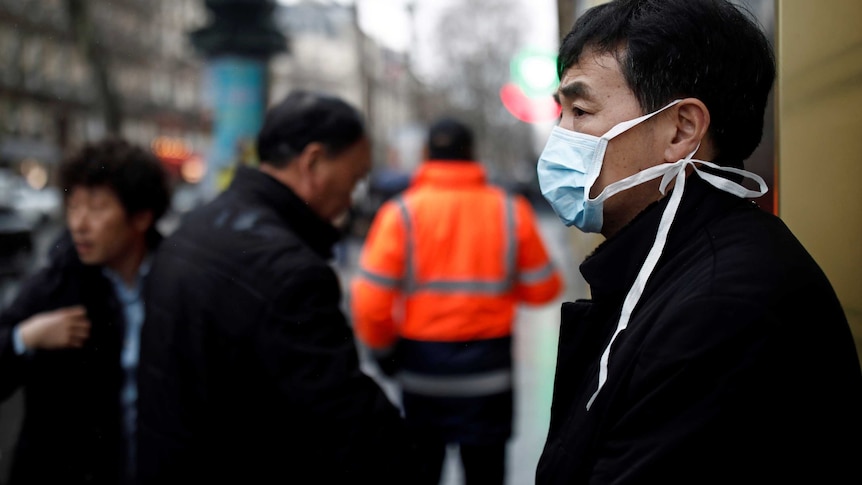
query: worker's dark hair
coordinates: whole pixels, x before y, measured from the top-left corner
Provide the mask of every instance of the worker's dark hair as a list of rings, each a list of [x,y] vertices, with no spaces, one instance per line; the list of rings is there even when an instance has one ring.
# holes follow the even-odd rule
[[[470,160],[474,159],[473,148],[473,134],[470,128],[459,121],[452,118],[442,118],[434,122],[430,127],[426,144],[429,158],[433,160]]]

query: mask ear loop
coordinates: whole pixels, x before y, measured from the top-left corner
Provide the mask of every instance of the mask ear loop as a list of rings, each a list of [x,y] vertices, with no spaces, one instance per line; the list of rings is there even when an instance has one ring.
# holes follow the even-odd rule
[[[676,99],[665,106],[655,111],[631,120],[626,121],[619,123],[606,132],[606,133],[600,137],[609,140],[628,130],[638,124],[658,114],[682,101],[682,99]]]

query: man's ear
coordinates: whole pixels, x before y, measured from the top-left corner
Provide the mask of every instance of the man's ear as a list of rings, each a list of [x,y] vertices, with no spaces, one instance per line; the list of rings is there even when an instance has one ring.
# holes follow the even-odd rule
[[[665,162],[673,163],[687,156],[697,148],[701,159],[711,160],[713,149],[707,134],[710,123],[710,116],[709,111],[703,102],[695,98],[686,98],[670,109],[673,131],[670,142],[665,148]]]
[[[155,222],[153,212],[150,210],[142,210],[132,215],[131,219],[131,223],[134,229],[141,234],[145,234]]]
[[[315,171],[325,153],[325,146],[318,142],[311,142],[302,151],[283,166],[277,167],[268,163],[261,163],[260,170],[286,185],[302,199],[308,202],[315,192]]]
[[[311,175],[319,163],[324,153],[325,147],[320,142],[311,142],[304,148],[295,161],[300,172],[303,177],[304,178]]]

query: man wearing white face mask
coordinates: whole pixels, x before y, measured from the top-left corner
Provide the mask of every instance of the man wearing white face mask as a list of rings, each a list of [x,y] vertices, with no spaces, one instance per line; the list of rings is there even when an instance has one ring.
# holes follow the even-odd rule
[[[538,162],[538,175],[542,192],[565,224],[608,238],[580,267],[593,298],[563,305],[556,379],[549,435],[537,471],[537,484],[576,483],[862,483],[856,460],[862,453],[862,374],[847,320],[832,287],[816,263],[780,220],[746,200],[768,190],[762,178],[741,168],[761,140],[764,110],[774,77],[774,60],[767,40],[750,17],[725,0],[616,0],[585,12],[562,42],[559,59],[561,118]],[[748,177],[756,191],[740,185]]]

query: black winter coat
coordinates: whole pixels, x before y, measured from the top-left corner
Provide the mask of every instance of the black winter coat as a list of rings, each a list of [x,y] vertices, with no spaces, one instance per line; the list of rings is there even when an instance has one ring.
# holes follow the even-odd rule
[[[121,449],[120,392],[121,379],[120,352],[124,321],[121,307],[109,282],[98,267],[82,265],[67,232],[52,249],[47,266],[24,282],[15,300],[0,316],[0,399],[6,399],[22,385],[24,390],[24,416],[11,471],[10,484],[113,484],[119,482]],[[55,350],[39,350],[20,356],[15,354],[12,334],[15,326],[34,314],[79,304],[85,305],[91,325],[90,337],[81,349]]]
[[[360,371],[353,333],[340,309],[340,284],[328,261],[339,232],[312,212],[289,188],[260,171],[241,167],[229,189],[212,202],[186,217],[179,229],[165,241],[150,271],[147,319],[143,327],[139,383],[139,467],[141,483],[409,483],[400,477],[406,443],[401,416],[374,381]]]
[[[671,484],[862,483],[862,439],[862,375],[848,324],[835,293],[818,265],[779,219],[734,196],[718,191],[693,174],[689,180],[665,249],[627,326],[612,345],[606,382],[588,412],[586,404],[597,388],[599,360],[616,326],[623,301],[655,237],[659,220],[668,198],[652,206],[589,257],[580,268],[592,289],[592,300],[564,304],[550,430],[537,473],[537,484]]]

